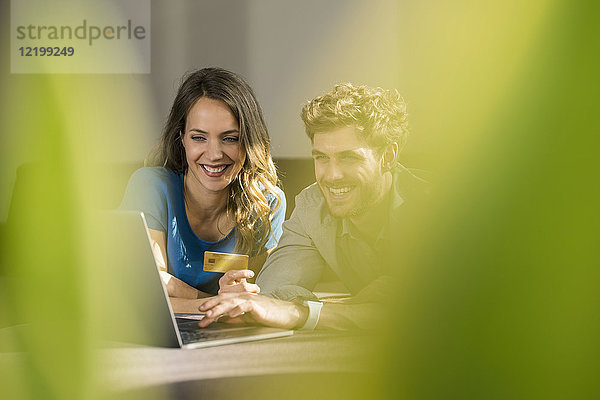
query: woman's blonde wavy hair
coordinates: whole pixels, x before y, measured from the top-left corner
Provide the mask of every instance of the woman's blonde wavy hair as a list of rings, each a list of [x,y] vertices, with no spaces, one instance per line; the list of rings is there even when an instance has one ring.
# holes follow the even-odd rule
[[[303,106],[301,116],[305,124],[306,132],[312,142],[315,133],[324,132],[346,126],[354,126],[359,135],[373,148],[381,148],[396,141],[400,149],[406,144],[408,133],[406,103],[400,94],[395,90],[387,90],[380,88],[372,88],[365,86],[354,86],[349,83],[335,85],[334,90],[316,98]]]
[[[261,109],[250,86],[239,76],[229,71],[219,68],[205,68],[190,73],[185,76],[176,96],[160,140],[145,160],[145,166],[162,166],[180,174],[185,174],[187,170],[185,150],[180,139],[180,132],[185,132],[185,124],[188,113],[197,100],[203,97],[222,101],[228,105],[239,124],[241,147],[246,153],[246,159],[241,170],[229,186],[229,194],[226,206],[227,213],[234,216],[238,235],[235,251],[242,254],[255,255],[259,253],[272,234],[270,223],[274,212],[281,204],[281,199],[275,189],[278,183],[277,172],[270,155],[270,140]],[[269,192],[277,198],[277,204],[272,212],[266,196]]]

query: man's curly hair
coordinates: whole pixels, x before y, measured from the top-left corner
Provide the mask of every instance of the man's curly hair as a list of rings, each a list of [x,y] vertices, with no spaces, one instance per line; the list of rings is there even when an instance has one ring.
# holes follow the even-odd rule
[[[396,141],[401,149],[406,141],[408,134],[406,104],[397,90],[388,90],[363,86],[356,87],[349,83],[343,83],[335,86],[334,90],[316,98],[304,105],[301,114],[307,134],[312,141],[316,133],[321,133],[347,126],[353,126],[361,137],[373,148],[381,148]]]

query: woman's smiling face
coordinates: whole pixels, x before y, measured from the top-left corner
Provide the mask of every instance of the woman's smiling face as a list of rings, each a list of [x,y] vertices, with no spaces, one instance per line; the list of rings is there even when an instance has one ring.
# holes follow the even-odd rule
[[[216,192],[224,190],[235,178],[242,168],[246,155],[240,141],[239,123],[229,108],[223,101],[202,97],[191,108],[186,119],[185,129],[181,138],[185,151],[188,170],[188,179],[192,179],[194,187],[198,184],[207,190]]]

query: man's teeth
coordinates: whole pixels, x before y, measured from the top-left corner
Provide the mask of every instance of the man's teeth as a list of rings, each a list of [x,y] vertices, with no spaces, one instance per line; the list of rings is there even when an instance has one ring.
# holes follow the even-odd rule
[[[329,191],[334,195],[341,195],[346,193],[350,191],[351,189],[350,187],[332,188],[330,186]]]
[[[217,168],[213,168],[206,165],[203,165],[204,168],[209,172],[214,173],[218,173],[224,170],[227,166],[225,165]]]

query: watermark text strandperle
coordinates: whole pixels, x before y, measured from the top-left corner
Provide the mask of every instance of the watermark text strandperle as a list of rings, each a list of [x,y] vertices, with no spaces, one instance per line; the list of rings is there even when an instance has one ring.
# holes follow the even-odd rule
[[[104,39],[108,40],[133,39],[142,40],[146,38],[146,30],[144,26],[138,25],[134,26],[130,18],[125,25],[119,25],[115,26],[107,25],[102,27],[94,25],[88,25],[86,19],[83,19],[83,23],[73,28],[68,25],[55,26],[51,25],[20,25],[16,27],[16,39],[21,40],[29,39],[30,40],[72,40],[73,38],[81,40],[88,40],[88,44],[91,46],[95,40]]]

